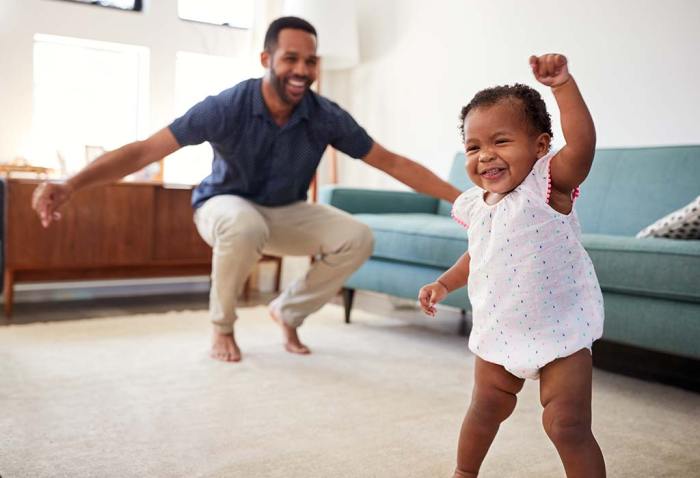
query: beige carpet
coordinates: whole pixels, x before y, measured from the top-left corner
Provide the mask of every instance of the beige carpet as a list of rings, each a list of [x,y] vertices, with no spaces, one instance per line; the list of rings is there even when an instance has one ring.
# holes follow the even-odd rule
[[[243,309],[238,329],[245,360],[238,364],[224,364],[207,359],[208,326],[205,312],[172,313],[0,327],[0,477],[80,477],[449,477],[453,466],[457,434],[468,401],[473,361],[464,339],[432,329],[355,311],[353,326],[343,325],[341,308],[331,304],[309,319],[302,334],[315,353],[305,358],[284,353],[277,327],[266,318],[264,307]],[[605,454],[609,477],[700,477],[700,395],[595,370],[594,429]],[[559,477],[564,475],[557,456],[541,428],[537,383],[529,382],[521,394],[517,410],[502,428],[483,468],[482,477]]]

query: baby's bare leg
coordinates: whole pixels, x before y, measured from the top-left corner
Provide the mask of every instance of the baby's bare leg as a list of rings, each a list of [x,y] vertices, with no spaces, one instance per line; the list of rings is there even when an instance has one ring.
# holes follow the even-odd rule
[[[470,406],[462,425],[458,447],[457,466],[453,478],[472,478],[477,476],[479,469],[500,425],[514,410],[516,403],[516,395],[522,388],[524,381],[507,372],[503,367],[483,360],[477,357],[475,363],[475,382]]]
[[[591,426],[591,400],[592,360],[590,352],[585,348],[570,356],[555,360],[541,369],[540,397],[544,410],[542,418],[545,431],[555,446],[562,460],[567,478],[601,478],[606,476],[603,455],[592,433]]]

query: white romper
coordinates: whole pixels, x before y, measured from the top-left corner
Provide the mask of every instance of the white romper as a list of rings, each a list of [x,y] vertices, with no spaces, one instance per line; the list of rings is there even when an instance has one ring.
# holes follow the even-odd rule
[[[501,365],[517,377],[538,379],[540,368],[558,358],[568,356],[584,348],[591,348],[593,341],[602,336],[604,315],[602,295],[592,263],[580,240],[580,226],[574,210],[568,215],[559,213],[548,204],[551,191],[550,162],[555,153],[551,152],[538,160],[523,182],[494,205],[485,204],[483,188],[474,187],[461,194],[455,202],[452,211],[453,218],[468,229],[468,250],[470,254],[470,269],[468,281],[468,293],[472,308],[473,325],[469,341],[469,349],[484,360]]]

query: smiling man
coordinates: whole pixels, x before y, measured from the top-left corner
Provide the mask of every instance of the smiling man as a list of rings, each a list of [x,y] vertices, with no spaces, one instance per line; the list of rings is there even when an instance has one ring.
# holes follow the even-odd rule
[[[234,336],[237,298],[247,277],[263,252],[280,255],[311,255],[317,258],[306,275],[283,291],[269,306],[270,315],[283,329],[286,351],[306,355],[311,351],[299,340],[297,329],[308,315],[322,307],[342,286],[346,278],[370,256],[373,242],[370,229],[342,211],[306,201],[308,188],[325,149],[328,145],[383,171],[416,190],[452,202],[460,192],[417,163],[389,151],[374,141],[341,107],[309,89],[318,75],[317,35],[312,25],[297,17],[282,17],[271,23],[266,34],[261,61],[267,72],[263,78],[246,80],[214,96],[208,97],[148,139],[131,143],[105,154],[64,183],[44,183],[35,190],[33,205],[45,227],[59,218],[58,209],[76,190],[117,180],[186,146],[209,142],[213,149],[212,173],[199,184],[193,195],[194,218],[198,231],[213,250],[210,314],[213,325],[211,357],[224,361],[240,361],[241,353]]]

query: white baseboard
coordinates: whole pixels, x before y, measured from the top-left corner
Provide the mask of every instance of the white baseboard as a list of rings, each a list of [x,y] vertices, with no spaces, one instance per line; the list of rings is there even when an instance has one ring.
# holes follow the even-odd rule
[[[143,279],[113,280],[58,282],[21,283],[15,285],[14,302],[18,303],[56,301],[81,300],[88,300],[102,298],[196,293],[206,293],[209,289],[209,276],[189,276],[187,277]]]

